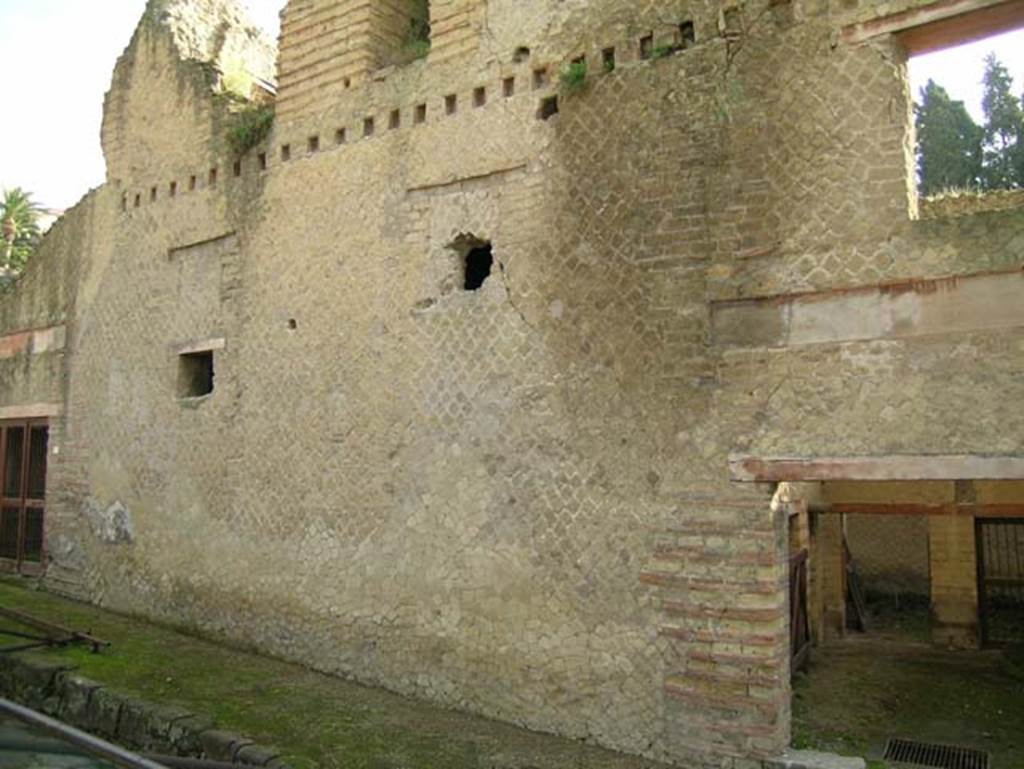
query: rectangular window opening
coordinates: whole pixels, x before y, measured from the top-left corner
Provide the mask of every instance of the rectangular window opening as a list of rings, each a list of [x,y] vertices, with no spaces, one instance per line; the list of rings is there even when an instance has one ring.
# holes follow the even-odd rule
[[[242,164],[241,160],[236,160],[233,164],[233,175],[236,179],[242,175]]]
[[[481,86],[474,89],[473,99],[475,108],[483,107],[487,101],[487,94],[486,87]]]
[[[550,79],[547,68],[536,68],[533,73],[533,86],[535,90],[541,89],[546,87],[550,84]]]
[[[375,129],[375,119],[372,117],[366,117],[363,122],[363,133],[364,137],[369,137],[374,135]]]
[[[993,14],[988,8],[936,22],[896,31],[907,52],[913,112],[914,153],[906,172],[895,168],[885,182],[895,188],[906,183],[906,173],[913,174],[911,216],[922,218],[941,218],[989,211],[1002,191],[1024,189],[1024,114],[1019,96],[1024,88],[1024,73],[1012,67],[1018,51],[1024,48],[1024,29],[1014,28],[1006,31],[1006,25],[1024,23],[1024,3],[1012,13]]]
[[[414,124],[425,124],[427,117],[427,105],[424,103],[416,106],[414,112]]]
[[[177,193],[177,181],[173,181],[169,183],[169,187],[168,192],[170,197],[176,197]]]
[[[183,354],[179,356],[178,381],[178,395],[181,399],[204,397],[214,393],[214,355],[212,350]]]
[[[268,161],[266,152],[260,152],[257,157],[259,169],[262,171],[266,171],[268,166]]]
[[[191,175],[189,179],[188,186],[189,191],[195,191],[197,187],[198,180],[196,175]]]
[[[281,153],[281,160],[284,162],[288,162],[291,158],[291,147],[289,144],[281,145],[280,155]]]
[[[335,131],[335,141],[336,145],[341,145],[347,143],[347,129],[343,127],[339,128]]]
[[[453,94],[451,94],[445,97],[445,110],[447,115],[452,115],[456,114],[458,105],[457,96]]]
[[[154,203],[157,199],[158,194],[157,187],[153,186],[150,191],[150,201]]]
[[[314,154],[319,151],[320,147],[320,140],[319,136],[310,136],[307,141],[307,146],[308,154]]]
[[[390,113],[389,120],[389,130],[398,130],[401,126],[401,110],[395,109]]]
[[[217,167],[215,167],[210,169],[208,179],[210,188],[216,187],[218,179],[218,171]]]
[[[515,95],[516,84],[516,80],[514,76],[510,76],[503,80],[503,94],[505,98],[509,98]]]

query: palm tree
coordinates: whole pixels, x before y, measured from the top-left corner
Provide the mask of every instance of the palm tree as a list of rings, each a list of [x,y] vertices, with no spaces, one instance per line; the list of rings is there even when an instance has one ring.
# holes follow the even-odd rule
[[[0,199],[0,233],[4,242],[2,263],[0,263],[0,272],[12,272],[22,269],[34,250],[39,237],[38,220],[40,209],[29,193],[18,187],[5,191]]]

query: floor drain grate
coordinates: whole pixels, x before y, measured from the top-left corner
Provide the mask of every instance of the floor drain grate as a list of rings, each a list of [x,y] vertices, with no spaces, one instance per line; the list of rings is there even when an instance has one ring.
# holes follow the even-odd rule
[[[938,769],[990,769],[990,758],[988,753],[970,748],[936,744],[900,739],[892,739],[887,742],[884,760],[920,767],[926,767]]]

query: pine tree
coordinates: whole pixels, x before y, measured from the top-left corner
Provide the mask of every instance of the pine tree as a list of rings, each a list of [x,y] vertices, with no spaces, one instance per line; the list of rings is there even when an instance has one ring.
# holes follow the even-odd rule
[[[976,188],[981,184],[983,131],[973,120],[961,101],[952,100],[946,90],[930,80],[920,93],[920,104],[915,104],[915,119],[917,135],[917,168],[920,194],[934,195],[953,188]]]
[[[983,82],[984,90],[982,104],[986,119],[984,130],[984,159],[983,182],[986,189],[1019,188],[1024,182],[1020,170],[1024,160],[1021,156],[1024,152],[1024,114],[1021,107],[1021,102],[1012,92],[1013,80],[1006,68],[992,52],[986,59],[986,67]]]

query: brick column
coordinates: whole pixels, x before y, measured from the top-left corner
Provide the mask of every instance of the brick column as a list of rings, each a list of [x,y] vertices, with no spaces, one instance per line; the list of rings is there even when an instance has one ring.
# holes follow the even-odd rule
[[[947,516],[929,517],[929,549],[931,580],[932,637],[934,643],[952,648],[967,649],[979,648],[980,643],[975,532],[974,518],[970,516]]]

